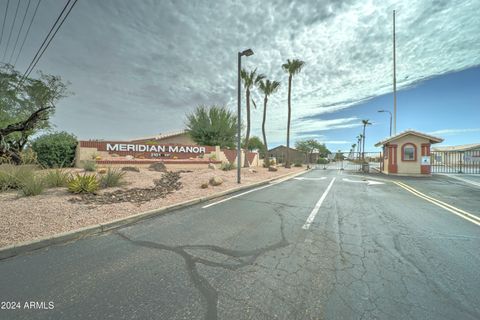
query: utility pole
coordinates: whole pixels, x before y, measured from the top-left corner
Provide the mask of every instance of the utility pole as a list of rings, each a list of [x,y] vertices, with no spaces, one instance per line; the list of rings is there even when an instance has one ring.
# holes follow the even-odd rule
[[[393,10],[393,89],[394,105],[393,126],[393,133],[395,136],[396,132],[396,125],[397,113],[396,92],[396,49],[395,28],[395,10]]]

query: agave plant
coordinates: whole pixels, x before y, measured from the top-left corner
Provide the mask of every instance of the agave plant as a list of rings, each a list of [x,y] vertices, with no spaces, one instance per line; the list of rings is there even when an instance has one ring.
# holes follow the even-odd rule
[[[82,175],[78,174],[70,180],[68,184],[68,190],[73,193],[79,194],[80,193],[94,193],[98,190],[100,185],[97,179],[96,175],[92,174],[90,175],[84,174]]]

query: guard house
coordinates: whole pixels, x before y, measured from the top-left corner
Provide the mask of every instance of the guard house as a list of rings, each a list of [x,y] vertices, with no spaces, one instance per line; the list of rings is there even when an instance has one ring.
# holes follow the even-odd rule
[[[381,167],[381,171],[386,174],[405,175],[431,175],[430,160],[430,148],[431,144],[440,143],[443,139],[412,130],[408,130],[378,142],[375,146],[383,148],[383,162]]]

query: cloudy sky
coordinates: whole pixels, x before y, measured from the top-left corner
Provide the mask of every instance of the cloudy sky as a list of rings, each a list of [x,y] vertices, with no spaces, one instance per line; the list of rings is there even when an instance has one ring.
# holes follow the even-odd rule
[[[372,119],[368,147],[388,134],[388,115],[376,113],[379,108],[392,109],[392,10],[397,9],[397,68],[399,95],[398,130],[413,128],[443,136],[449,144],[472,143],[480,136],[479,97],[480,69],[480,0],[450,1],[382,1],[365,0],[243,1],[79,0],[72,12],[38,65],[37,70],[59,75],[71,82],[70,88],[75,94],[61,101],[53,121],[58,129],[72,132],[80,138],[126,139],[179,130],[184,127],[185,114],[201,104],[220,104],[236,110],[236,56],[239,49],[252,48],[256,54],[243,60],[247,69],[254,68],[282,84],[281,90],[270,98],[267,122],[270,147],[285,143],[287,76],[280,68],[287,59],[298,58],[307,62],[304,71],[293,79],[293,141],[302,138],[316,138],[327,143],[331,148],[348,150],[360,130],[359,123],[362,118]],[[67,0],[42,0],[16,68],[23,72]],[[261,110],[253,110],[252,120],[253,134],[260,135]],[[13,22],[17,0],[11,0],[6,22],[7,27]],[[15,32],[28,1],[21,1]],[[10,49],[3,42],[0,46],[0,59],[4,53],[8,60]],[[5,12],[7,0],[1,0],[0,15]],[[38,0],[32,0],[27,20]],[[261,97],[254,91],[254,99],[261,105]]]

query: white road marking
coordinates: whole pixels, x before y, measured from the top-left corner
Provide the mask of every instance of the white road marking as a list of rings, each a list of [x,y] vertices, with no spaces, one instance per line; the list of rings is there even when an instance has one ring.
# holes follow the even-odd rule
[[[227,201],[241,196],[252,192],[267,188],[272,186],[278,183],[277,181],[277,183],[273,183],[260,187],[253,189],[247,191],[221,200],[213,203],[211,203],[202,207],[203,209],[206,208],[222,203]]]
[[[334,177],[330,183],[325,191],[320,198],[311,212],[305,223],[302,227],[303,229],[307,230],[309,229],[311,224],[314,220],[321,206],[332,186],[336,178]]]
[[[351,180],[347,178],[343,178],[342,180],[347,182],[358,183],[366,183],[368,185],[380,185],[385,184],[382,182],[370,180]]]
[[[448,211],[468,221],[480,226],[480,218],[461,209],[455,207],[451,205],[439,200],[424,194],[410,186],[404,183],[400,182],[394,182],[394,183],[413,194],[417,196]]]
[[[241,196],[252,192],[270,187],[290,179],[295,178],[291,176],[274,181],[264,186],[263,186],[253,189],[247,191],[218,201],[216,202],[211,203],[202,207],[202,209],[203,209],[222,203],[227,201]],[[306,173],[309,171],[304,171],[306,172],[299,173],[302,174]]]
[[[327,177],[311,178],[297,177],[293,179],[298,180],[322,180],[327,179]]]

